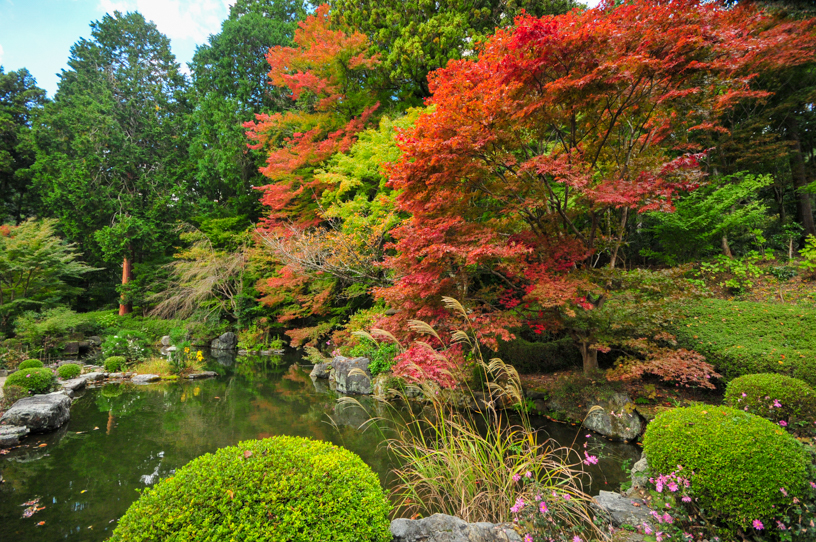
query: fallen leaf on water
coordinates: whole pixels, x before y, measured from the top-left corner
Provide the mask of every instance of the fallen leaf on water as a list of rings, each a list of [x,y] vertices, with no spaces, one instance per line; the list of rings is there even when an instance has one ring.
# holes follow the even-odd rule
[[[86,490],[82,490],[80,493],[82,494],[88,491],[87,488]]]
[[[35,513],[44,509],[46,508],[44,506],[40,507],[33,505],[34,506],[30,506],[24,510],[22,518],[28,518],[30,517]]]
[[[39,448],[48,446],[47,445],[47,443],[42,443],[37,446]]]
[[[29,506],[33,506],[39,503],[40,499],[40,497],[38,497],[34,499],[20,505],[20,506],[24,506],[28,507]]]
[[[215,395],[214,399],[220,399],[220,397],[216,396]]]
[[[94,427],[94,430],[98,430],[100,428],[98,427]],[[91,528],[90,526],[89,528]]]
[[[4,455],[9,453],[9,450],[5,449],[0,449],[0,455]]]
[[[88,529],[92,529],[93,528],[92,524],[91,526],[88,526]]]
[[[37,523],[37,526],[41,526],[45,524],[45,521],[41,521]]]
[[[77,431],[79,432],[75,432],[75,434],[82,434],[86,432],[84,431]]]
[[[248,458],[252,456],[252,452],[248,450],[244,451],[244,457],[247,458]]]

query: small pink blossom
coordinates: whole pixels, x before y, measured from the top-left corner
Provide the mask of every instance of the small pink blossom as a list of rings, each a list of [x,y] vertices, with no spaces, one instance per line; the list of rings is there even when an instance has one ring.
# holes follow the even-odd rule
[[[747,394],[744,392],[743,391],[741,395],[743,398],[747,397]]]
[[[779,488],[780,491],[783,495],[787,497],[788,496],[788,492],[784,489],[786,488]]]
[[[582,462],[587,465],[594,465],[598,463],[598,459],[595,455],[590,455],[586,452],[584,452],[585,457],[586,459]]]
[[[785,420],[781,420],[778,422],[781,427],[787,427],[788,424],[787,423]]]
[[[526,471],[524,476],[527,478],[532,478],[532,473],[530,471]]]
[[[780,530],[786,530],[786,526],[780,521],[777,521],[777,525]]]
[[[692,501],[691,497],[689,496],[683,496],[681,499],[682,501],[687,503]]]
[[[533,538],[530,534],[526,534],[523,540],[523,542],[533,542]]]
[[[525,505],[524,500],[520,497],[516,500],[515,504],[510,510],[513,514],[517,514],[523,509]]]
[[[573,539],[573,542],[582,542],[582,540],[579,535],[575,535]]]
[[[542,501],[539,505],[539,509],[541,514],[545,514],[549,512],[546,502]]]
[[[752,525],[755,530],[762,530],[765,528],[764,527],[763,523],[759,520],[757,519],[752,522]]]
[[[643,524],[644,528],[644,533],[648,535],[652,534],[653,532],[649,525],[645,523]]]
[[[518,474],[513,474],[512,477],[513,482],[518,482],[521,478],[522,477]]]
[[[781,404],[779,400],[775,399],[774,399],[773,403],[773,407],[777,408],[781,408],[782,405]]]

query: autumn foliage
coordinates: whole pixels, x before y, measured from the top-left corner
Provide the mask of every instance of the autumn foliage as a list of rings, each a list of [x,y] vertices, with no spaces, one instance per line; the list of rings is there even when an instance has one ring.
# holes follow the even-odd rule
[[[398,139],[404,157],[390,168],[391,186],[399,192],[398,208],[412,217],[395,231],[395,252],[384,264],[396,274],[396,285],[379,289],[377,294],[400,311],[390,324],[396,329],[405,318],[443,319],[440,299],[444,294],[469,302],[486,340],[508,335],[507,328],[524,323],[549,328],[567,324],[571,313],[592,310],[606,295],[572,273],[577,268],[618,265],[629,221],[644,211],[672,211],[674,198],[702,183],[701,164],[708,150],[694,143],[696,133],[722,130],[717,118],[737,101],[765,99],[767,93],[750,88],[754,72],[774,66],[802,64],[814,60],[813,23],[781,23],[750,7],[723,8],[720,4],[690,0],[663,2],[637,0],[622,5],[540,18],[519,17],[514,28],[499,30],[483,47],[477,60],[456,60],[429,76],[432,95],[427,112]]]

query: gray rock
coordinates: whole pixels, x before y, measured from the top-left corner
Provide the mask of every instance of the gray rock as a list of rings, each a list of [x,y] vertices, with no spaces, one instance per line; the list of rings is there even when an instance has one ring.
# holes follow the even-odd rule
[[[313,384],[316,393],[321,394],[328,393],[331,391],[327,382],[323,379],[319,379],[312,377],[311,380]]]
[[[108,375],[108,379],[111,380],[117,380],[125,378],[126,374],[127,373],[119,372],[115,372],[113,373],[109,373]]]
[[[68,393],[72,398],[76,392],[85,388],[86,384],[86,379],[81,376],[76,378],[61,382],[62,389]]]
[[[595,402],[593,406],[600,406],[590,412],[584,421],[584,426],[588,429],[613,439],[632,440],[636,439],[643,429],[643,422],[630,399],[625,393],[615,393],[610,399]]]
[[[104,380],[107,376],[107,373],[101,372],[91,372],[80,376],[79,378],[83,378],[87,382],[95,382]]]
[[[8,425],[25,426],[32,432],[42,432],[54,430],[58,428],[70,419],[70,411],[71,399],[66,393],[60,392],[36,395],[18,400],[0,419],[0,425]]]
[[[234,333],[230,332],[226,332],[220,336],[216,339],[212,341],[211,345],[211,349],[218,350],[232,350],[236,348],[238,341],[237,337]]]
[[[328,379],[330,375],[332,367],[332,362],[322,362],[324,363],[319,363],[314,366],[309,376],[313,378],[324,379]]]
[[[162,336],[160,340],[160,344],[163,346],[167,347],[171,345],[171,341],[170,336]]]
[[[650,477],[650,471],[648,461],[645,452],[641,455],[641,459],[634,464],[631,470],[631,479],[633,488],[646,488]]]
[[[145,384],[158,381],[162,378],[158,375],[152,374],[140,374],[134,376],[131,381],[135,384]]]
[[[216,377],[218,376],[218,373],[211,371],[202,371],[204,372],[194,373],[187,376],[188,379],[202,379]]]
[[[65,354],[71,355],[75,355],[79,353],[79,342],[75,341],[65,343],[64,350]]]
[[[600,491],[599,495],[594,498],[597,505],[601,508],[608,514],[613,526],[618,527],[624,525],[641,526],[645,523],[652,527],[654,526],[654,518],[650,515],[651,509],[640,499],[627,498],[617,493],[605,491]]]
[[[9,425],[2,425],[0,428],[0,448],[15,446],[19,444],[20,439],[24,438],[30,431],[27,427],[23,426]]]
[[[452,516],[441,514],[435,514],[427,518],[413,520],[402,518],[393,520],[390,527],[394,542],[521,542],[521,538],[509,524],[498,525],[489,523],[468,523],[461,519]]]
[[[332,363],[332,368],[335,374],[335,378],[337,385],[337,392],[347,394],[371,394],[372,390],[371,381],[372,377],[369,368],[370,359],[362,357],[349,359],[341,356],[336,356]]]
[[[87,338],[87,339],[90,344],[97,347],[101,345],[103,341],[101,337],[99,336],[91,336]]]

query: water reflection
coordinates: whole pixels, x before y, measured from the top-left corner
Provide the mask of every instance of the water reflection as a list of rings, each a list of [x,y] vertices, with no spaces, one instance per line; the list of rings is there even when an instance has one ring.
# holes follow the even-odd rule
[[[384,426],[358,430],[368,415],[358,407],[338,403],[336,393],[316,387],[306,372],[284,359],[251,360],[234,357],[228,372],[218,359],[209,368],[220,366],[225,376],[216,379],[145,385],[111,384],[87,391],[73,404],[71,421],[57,432],[27,439],[26,445],[0,457],[0,471],[7,482],[0,484],[0,538],[3,542],[74,541],[101,541],[110,536],[116,521],[139,495],[137,491],[157,482],[197,456],[240,441],[284,434],[316,438],[345,446],[361,456],[389,486],[390,461],[381,444]],[[575,428],[567,426],[547,426],[552,436],[567,444],[575,437]],[[21,504],[39,496],[46,508],[23,520]],[[631,446],[614,445],[610,449],[633,458],[638,452]],[[376,408],[376,403],[364,398],[362,404],[377,414],[387,416],[389,411]],[[620,471],[618,457],[605,468],[611,472]],[[616,481],[613,475],[605,480],[611,488]],[[605,479],[597,477],[601,488]]]

